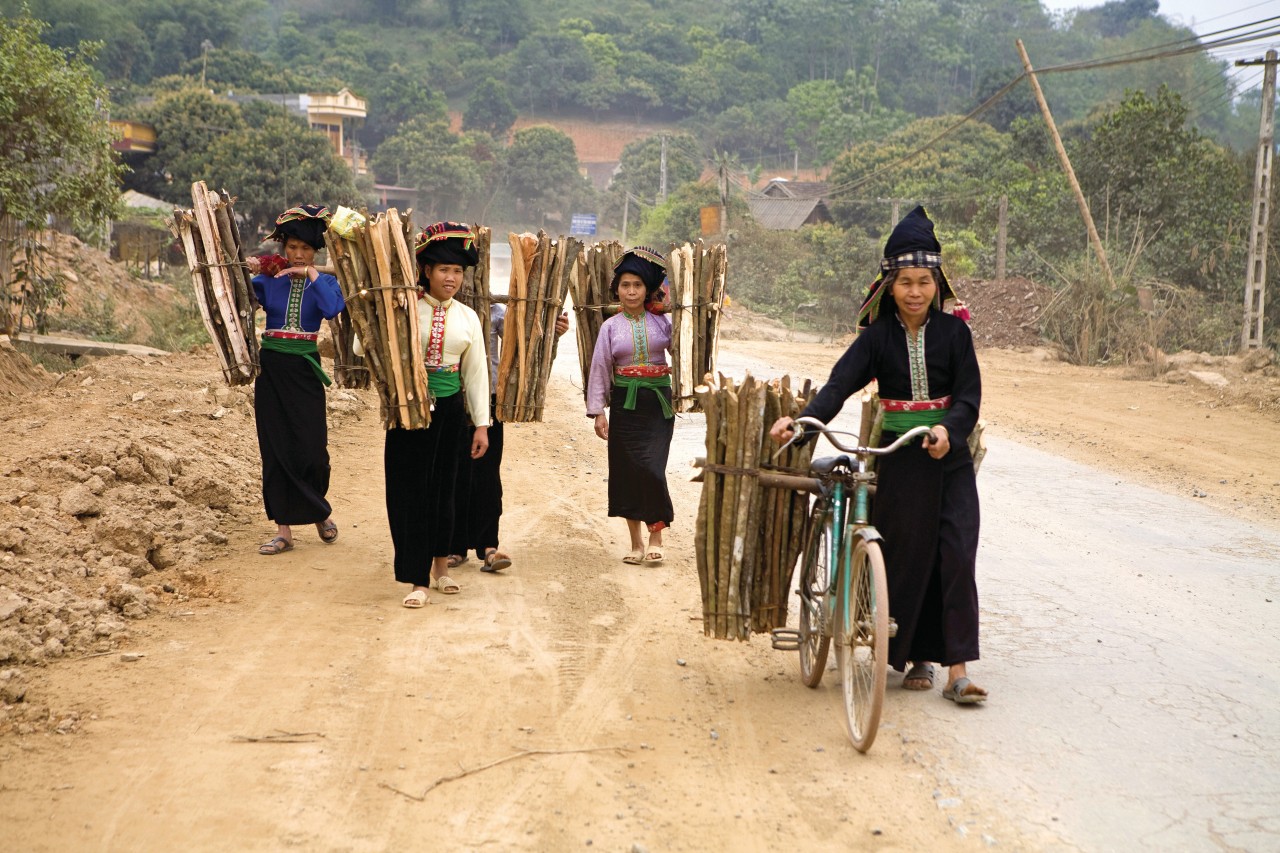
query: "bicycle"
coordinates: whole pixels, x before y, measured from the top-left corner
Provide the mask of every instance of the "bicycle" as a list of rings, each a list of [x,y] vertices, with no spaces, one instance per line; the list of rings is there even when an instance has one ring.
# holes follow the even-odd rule
[[[778,628],[772,632],[774,649],[799,650],[802,682],[815,689],[822,680],[832,638],[836,641],[837,662],[841,678],[846,730],[856,750],[865,753],[871,748],[877,733],[885,689],[889,639],[896,634],[897,625],[889,617],[887,581],[879,534],[870,522],[870,501],[876,474],[867,468],[872,457],[890,454],[922,436],[935,440],[929,426],[914,427],[884,448],[845,446],[834,435],[857,435],[832,429],[810,416],[794,421],[794,434],[782,449],[805,437],[806,429],[823,434],[844,455],[813,459],[808,477],[761,471],[759,478],[763,485],[797,489],[818,496],[811,508],[801,560],[799,629]]]

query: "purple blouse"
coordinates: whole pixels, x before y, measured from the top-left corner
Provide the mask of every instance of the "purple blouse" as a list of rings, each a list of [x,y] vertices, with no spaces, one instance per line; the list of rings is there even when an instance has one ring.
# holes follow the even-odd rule
[[[645,311],[640,320],[633,320],[624,313],[619,313],[607,319],[602,325],[594,349],[587,390],[587,415],[593,417],[604,412],[607,407],[615,368],[637,365],[668,365],[664,352],[671,348],[672,323],[669,315],[655,315]]]

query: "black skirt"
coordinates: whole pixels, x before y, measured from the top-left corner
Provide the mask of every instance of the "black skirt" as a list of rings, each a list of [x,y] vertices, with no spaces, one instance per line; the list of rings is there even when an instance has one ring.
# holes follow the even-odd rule
[[[396,581],[429,587],[433,557],[448,557],[454,533],[455,491],[459,456],[457,446],[465,424],[464,394],[458,393],[437,400],[429,428],[416,430],[394,428],[387,431],[384,448],[384,465],[387,513],[394,551],[394,572]]]
[[[611,393],[608,448],[609,471],[608,494],[608,516],[642,521],[648,526],[662,521],[669,526],[674,519],[673,507],[665,477],[674,427],[674,419],[665,417],[657,395],[661,394],[670,402],[671,388],[654,389],[642,388],[638,390],[635,410],[624,409],[627,391],[625,387],[614,386]]]
[[[260,353],[261,370],[255,382],[255,420],[262,464],[263,500],[267,517],[281,525],[321,523],[330,517],[332,510],[326,498],[330,480],[330,461],[328,452],[325,389],[309,361],[302,356],[263,349]]]
[[[967,444],[954,444],[943,460],[933,460],[917,441],[877,461],[877,489],[873,505],[873,522],[881,534],[888,581],[890,612],[899,628],[889,647],[889,663],[896,669],[905,670],[907,662],[934,661],[946,666],[979,659],[979,611],[975,566],[980,518],[975,475]],[[898,436],[886,433],[883,445]]]
[[[502,498],[501,466],[503,453],[503,424],[495,417],[488,430],[489,447],[486,453],[478,459],[470,458],[470,448],[475,428],[469,424],[461,432],[459,465],[455,495],[455,530],[451,554],[464,555],[473,548],[479,558],[483,559],[488,548],[497,548],[499,543],[499,527],[503,509]],[[491,411],[496,413],[496,394],[491,399]]]

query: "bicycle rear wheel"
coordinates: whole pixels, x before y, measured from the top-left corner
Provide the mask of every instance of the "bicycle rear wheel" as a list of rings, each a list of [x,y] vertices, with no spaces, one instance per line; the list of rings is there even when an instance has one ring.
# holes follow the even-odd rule
[[[826,666],[831,638],[830,625],[825,624],[824,603],[831,584],[832,575],[831,558],[834,529],[831,513],[819,502],[812,511],[803,554],[799,623],[800,644],[799,649],[802,680],[805,685],[815,689],[820,684]]]
[[[847,731],[855,749],[866,753],[876,738],[885,690],[889,636],[889,616],[887,582],[883,557],[878,543],[857,537],[851,525],[846,532],[847,541],[856,543],[849,561],[847,576],[840,579],[836,615],[837,661],[840,669]]]

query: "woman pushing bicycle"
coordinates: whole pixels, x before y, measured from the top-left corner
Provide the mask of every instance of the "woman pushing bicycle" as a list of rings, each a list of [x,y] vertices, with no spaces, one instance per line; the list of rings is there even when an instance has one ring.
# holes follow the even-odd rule
[[[923,207],[916,207],[896,225],[885,246],[879,273],[858,313],[859,335],[835,365],[828,381],[801,414],[827,423],[837,415],[848,397],[877,379],[884,412],[882,447],[917,425],[929,426],[934,438],[879,459],[872,521],[883,537],[891,616],[898,626],[889,646],[889,664],[900,671],[909,669],[903,682],[905,689],[926,690],[933,688],[935,660],[949,668],[944,697],[963,705],[985,701],[988,693],[968,679],[966,664],[979,658],[979,609],[974,571],[979,529],[979,503],[968,437],[977,422],[981,396],[981,379],[971,334],[966,322],[941,310],[945,301],[956,298],[941,268],[941,247]],[[771,437],[782,443],[792,430],[793,418],[782,417],[771,427]]]

